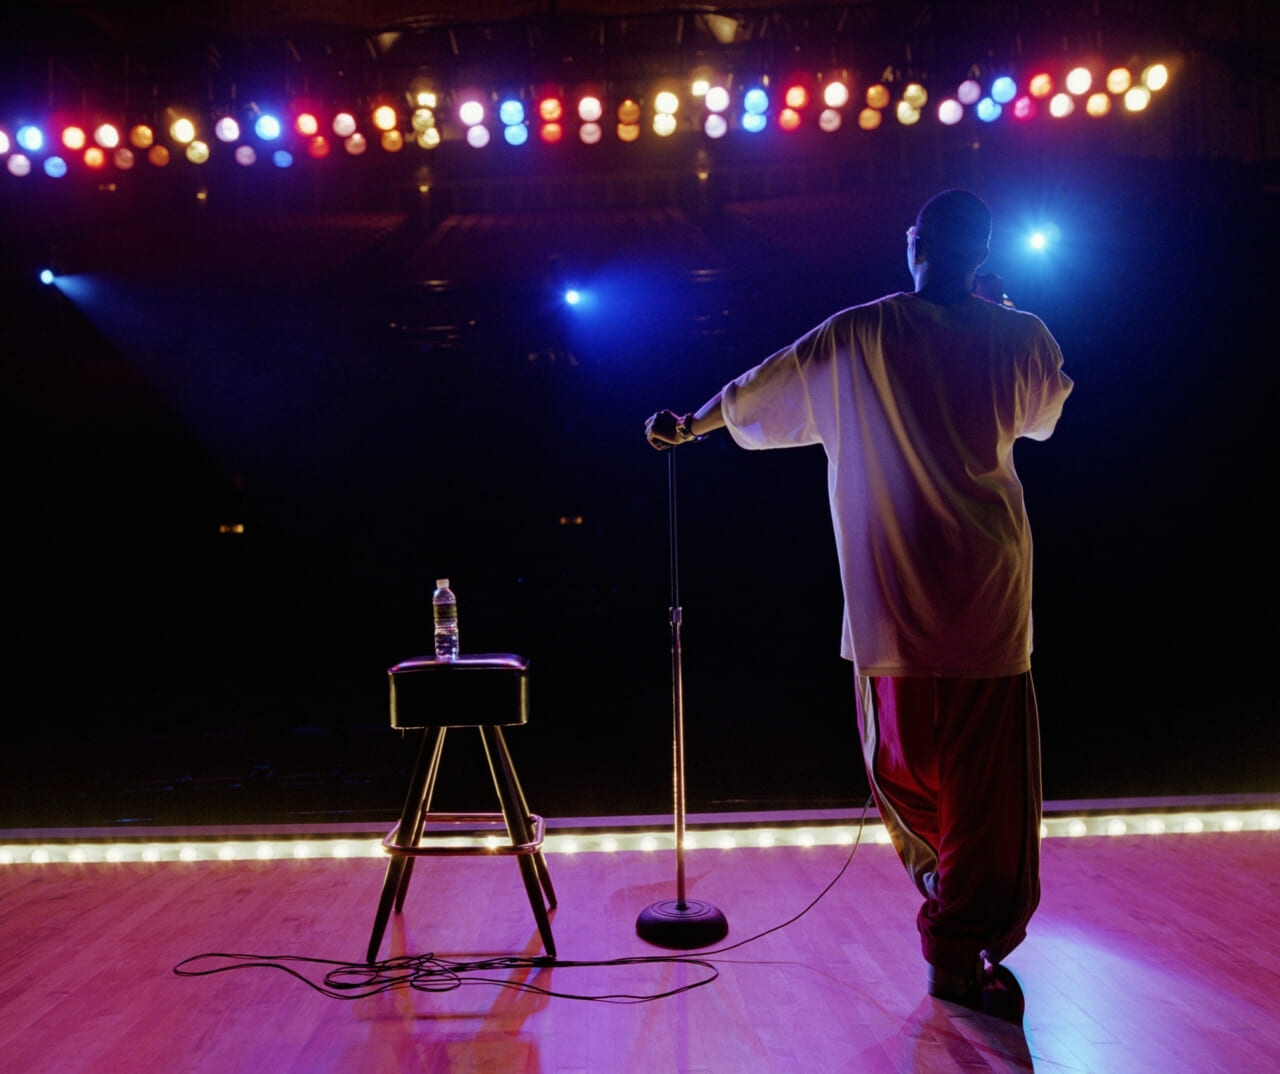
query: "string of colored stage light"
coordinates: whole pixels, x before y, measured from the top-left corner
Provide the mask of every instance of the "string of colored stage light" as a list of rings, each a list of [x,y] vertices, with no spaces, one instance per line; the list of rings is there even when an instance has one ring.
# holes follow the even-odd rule
[[[837,873],[802,910],[780,923],[744,939],[693,955],[628,956],[601,960],[571,960],[542,956],[510,956],[468,961],[439,958],[433,953],[397,957],[372,963],[358,963],[307,956],[211,952],[192,956],[179,962],[172,971],[179,977],[204,977],[242,969],[272,969],[283,972],[325,996],[343,1000],[357,1000],[400,989],[432,993],[456,991],[465,985],[485,985],[561,999],[620,1004],[645,1003],[680,995],[710,984],[720,977],[716,958],[783,930],[807,915],[840,881],[851,866],[859,846],[872,800],[868,798],[862,809],[850,851]],[[485,976],[496,971],[637,967],[650,965],[683,965],[707,971],[697,980],[655,992],[576,993],[542,986],[532,981]],[[324,971],[318,979],[304,970]]]

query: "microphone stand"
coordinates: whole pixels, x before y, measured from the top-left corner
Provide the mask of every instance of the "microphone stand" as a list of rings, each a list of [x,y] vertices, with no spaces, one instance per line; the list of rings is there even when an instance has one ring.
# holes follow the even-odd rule
[[[729,926],[723,913],[712,904],[687,898],[684,854],[685,846],[685,794],[681,634],[682,612],[679,601],[675,450],[668,450],[668,498],[671,602],[670,613],[673,692],[673,775],[676,872],[676,899],[654,903],[641,912],[636,923],[637,936],[652,944],[670,949],[689,949],[710,946],[727,936]]]

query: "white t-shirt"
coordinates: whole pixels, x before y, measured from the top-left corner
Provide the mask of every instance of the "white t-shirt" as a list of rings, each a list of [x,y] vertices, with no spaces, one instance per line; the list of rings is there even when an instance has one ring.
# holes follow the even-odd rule
[[[1021,485],[1014,468],[1013,444],[1020,435],[1042,440],[1051,435],[1071,387],[1057,343],[1037,317],[973,297],[957,306],[943,308],[905,292],[842,311],[725,387],[722,412],[735,442],[752,450],[822,443],[828,458],[828,488],[845,599],[842,653],[865,676],[1007,677],[1030,669],[1032,545]]]

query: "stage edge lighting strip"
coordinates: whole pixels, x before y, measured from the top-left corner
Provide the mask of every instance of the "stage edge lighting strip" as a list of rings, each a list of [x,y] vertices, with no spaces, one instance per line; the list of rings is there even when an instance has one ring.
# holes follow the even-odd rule
[[[381,839],[350,837],[346,838],[316,838],[134,841],[124,840],[0,844],[0,866],[71,866],[85,864],[145,865],[166,863],[315,861],[386,857]],[[1189,811],[1063,816],[1046,819],[1040,832],[1044,838],[1120,837],[1280,831],[1280,809]],[[686,832],[685,849],[707,851],[785,847],[851,846],[857,825],[815,825],[703,829]],[[566,854],[670,851],[674,846],[674,835],[671,831],[549,832],[542,847],[546,854]],[[499,837],[491,836],[453,836],[430,840],[431,845],[462,848],[499,847]],[[867,825],[862,839],[872,844],[889,844],[888,833],[878,821]]]

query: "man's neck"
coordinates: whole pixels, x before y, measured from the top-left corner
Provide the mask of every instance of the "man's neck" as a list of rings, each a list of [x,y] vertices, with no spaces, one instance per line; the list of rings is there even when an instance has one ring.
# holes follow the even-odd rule
[[[967,284],[963,281],[949,281],[945,283],[922,282],[917,288],[914,293],[916,297],[934,304],[944,306],[951,306],[963,304],[971,297],[972,287],[971,281]]]

